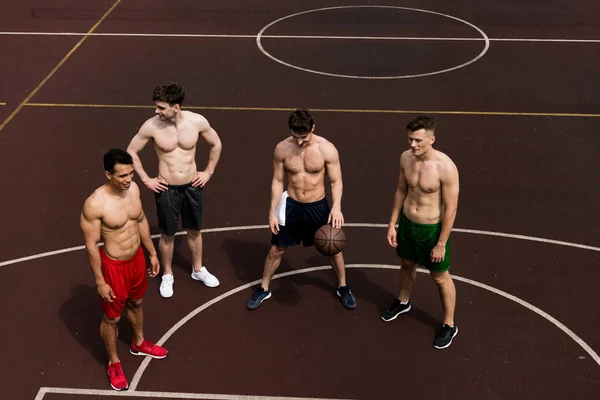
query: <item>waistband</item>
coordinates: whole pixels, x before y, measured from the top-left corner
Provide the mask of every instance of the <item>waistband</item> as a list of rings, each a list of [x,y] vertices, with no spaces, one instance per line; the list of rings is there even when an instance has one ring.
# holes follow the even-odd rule
[[[100,247],[99,249],[100,255],[102,260],[111,265],[116,266],[126,265],[126,264],[130,263],[140,255],[140,252],[143,252],[141,245],[136,252],[135,255],[128,259],[123,260],[119,260],[115,259],[109,257],[104,248],[105,247]]]
[[[313,202],[311,202],[307,203],[298,201],[288,196],[287,200],[291,203],[295,205],[305,207],[309,207],[323,204],[327,204],[327,200],[326,197],[320,200]]]
[[[192,182],[187,183],[182,185],[174,185],[168,184],[166,185],[169,190],[184,190],[192,186],[193,185]]]
[[[401,212],[401,219],[403,219],[407,221],[407,223],[413,226],[418,227],[435,228],[441,226],[442,222],[440,222],[433,224],[423,224],[414,222],[407,217],[404,213],[405,212]]]

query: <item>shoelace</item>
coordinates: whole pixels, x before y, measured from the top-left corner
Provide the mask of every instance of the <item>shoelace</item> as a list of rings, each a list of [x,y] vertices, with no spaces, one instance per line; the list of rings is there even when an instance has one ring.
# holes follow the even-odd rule
[[[257,292],[254,292],[252,296],[252,300],[256,300],[264,293],[265,293],[264,291],[260,292],[256,291]]]

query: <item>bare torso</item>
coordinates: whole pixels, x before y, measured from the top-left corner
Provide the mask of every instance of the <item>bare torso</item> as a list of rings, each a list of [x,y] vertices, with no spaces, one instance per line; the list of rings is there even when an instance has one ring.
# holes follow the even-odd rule
[[[401,160],[404,176],[408,187],[408,191],[403,206],[403,213],[412,221],[416,223],[429,224],[434,224],[442,221],[443,208],[441,175],[444,169],[453,164],[449,157],[443,153],[432,149],[434,156],[427,160],[421,160],[413,155],[410,150],[404,153]]]
[[[183,117],[177,126],[170,122],[166,121],[161,121],[157,116],[151,119],[152,136],[159,163],[159,176],[172,185],[179,185],[186,184],[192,181],[197,171],[195,159],[197,142],[199,138],[199,118],[204,119],[200,115],[187,111],[180,111]]]
[[[324,177],[326,173],[326,163],[324,153],[326,146],[333,146],[327,141],[321,137],[314,135],[307,147],[300,147],[295,143],[293,139],[289,138],[282,142],[284,158],[283,161],[288,180],[288,185],[287,190],[290,197],[300,202],[308,203],[320,200],[325,197]]]
[[[104,242],[105,251],[110,258],[121,260],[133,258],[140,246],[140,239],[138,227],[138,220],[142,214],[142,208],[137,185],[132,183],[130,189],[123,192],[119,195],[114,194],[107,185],[103,185],[94,192],[92,196],[92,204],[101,217],[101,236]]]

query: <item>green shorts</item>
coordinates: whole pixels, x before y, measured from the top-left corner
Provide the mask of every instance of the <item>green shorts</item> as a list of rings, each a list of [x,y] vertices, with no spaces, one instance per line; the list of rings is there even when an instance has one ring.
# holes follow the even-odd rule
[[[396,252],[400,258],[414,261],[432,272],[446,272],[450,267],[450,239],[446,244],[444,260],[439,263],[435,263],[431,261],[431,251],[437,244],[441,231],[441,222],[437,224],[419,224],[411,221],[402,212],[399,221]]]

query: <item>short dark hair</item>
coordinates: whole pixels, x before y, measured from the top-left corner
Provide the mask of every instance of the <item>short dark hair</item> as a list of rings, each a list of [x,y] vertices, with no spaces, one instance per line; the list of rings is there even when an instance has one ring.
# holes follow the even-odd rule
[[[311,131],[314,124],[314,117],[310,111],[305,108],[300,109],[296,109],[290,116],[288,120],[288,125],[291,130],[296,133],[308,133]]]
[[[104,170],[113,173],[114,171],[114,167],[116,164],[133,165],[133,160],[130,154],[123,150],[117,148],[113,148],[108,151],[104,156],[103,160],[104,164]]]
[[[431,117],[427,116],[419,116],[414,119],[407,124],[406,129],[412,132],[414,132],[418,130],[423,129],[430,131],[435,132],[436,124],[435,120]]]
[[[154,88],[152,97],[154,102],[158,101],[167,103],[171,106],[174,106],[176,104],[182,105],[185,97],[185,92],[183,88],[178,84],[173,82],[168,82]]]

